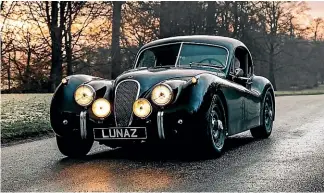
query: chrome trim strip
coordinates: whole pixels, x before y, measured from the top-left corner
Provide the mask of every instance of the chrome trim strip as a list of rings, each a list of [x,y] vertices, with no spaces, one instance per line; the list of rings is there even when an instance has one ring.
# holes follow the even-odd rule
[[[157,123],[158,131],[158,135],[160,139],[165,139],[164,129],[163,124],[163,116],[164,112],[163,111],[159,111],[157,114]]]
[[[86,139],[87,137],[86,121],[86,113],[88,112],[84,111],[81,111],[80,114],[80,131],[81,139]]]
[[[134,65],[134,69],[136,69],[140,54],[146,50],[152,48],[163,46],[175,44],[180,44],[179,52],[178,53],[178,57],[179,59],[179,55],[181,52],[182,46],[183,44],[187,44],[204,45],[208,46],[219,47],[225,49],[227,52],[227,56],[225,66],[222,68],[218,68],[216,69],[221,69],[221,70],[225,69],[228,65],[229,57],[230,53],[228,48],[227,47],[215,44],[202,43],[190,42],[171,42],[173,43],[162,44],[148,47],[140,51],[140,53],[138,53],[136,57],[136,61]],[[177,59],[175,66],[176,67],[178,66],[176,65],[178,61],[179,60]],[[215,68],[217,67],[213,67]]]
[[[138,99],[140,91],[140,84],[137,80],[131,79],[126,79],[124,80],[123,80],[116,85],[118,86],[116,86],[114,94],[115,94],[114,99],[114,113],[115,121],[115,125],[118,126],[117,124],[116,115],[116,109],[115,111],[116,107],[115,109],[116,103],[116,92],[119,85],[124,82],[128,81],[132,81],[137,83],[138,87],[138,89],[136,97],[134,101],[134,102]],[[130,126],[133,120],[133,110],[132,108],[131,114],[131,118],[130,118],[128,126]]]
[[[179,50],[175,64],[175,66],[176,68],[179,61],[180,54],[182,50],[183,42],[182,42],[180,46]],[[179,66],[180,66],[180,65],[179,64]]]

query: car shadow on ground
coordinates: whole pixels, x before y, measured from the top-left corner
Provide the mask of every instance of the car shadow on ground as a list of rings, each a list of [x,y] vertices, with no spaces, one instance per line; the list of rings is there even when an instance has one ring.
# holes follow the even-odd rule
[[[202,161],[212,159],[217,159],[217,157],[209,156],[205,154],[200,150],[194,149],[190,149],[180,144],[141,144],[122,148],[110,149],[105,149],[92,153],[81,159],[77,160],[79,162],[84,162],[98,160],[122,160],[145,161],[182,161],[189,162]],[[224,150],[224,154],[230,154],[230,152],[247,145],[257,141],[259,141],[248,135],[243,136],[237,135],[239,136],[234,136],[227,139],[225,145]],[[61,163],[73,161],[73,163],[77,159],[67,158],[68,157],[61,159]]]

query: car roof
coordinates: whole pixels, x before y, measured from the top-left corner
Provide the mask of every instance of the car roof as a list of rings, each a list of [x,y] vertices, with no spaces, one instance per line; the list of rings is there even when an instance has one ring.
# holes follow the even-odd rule
[[[144,49],[148,47],[155,46],[162,44],[177,43],[186,42],[204,44],[208,44],[217,45],[225,47],[230,50],[232,50],[237,47],[241,46],[242,47],[247,48],[242,42],[233,38],[225,37],[221,36],[201,35],[193,35],[189,36],[178,36],[166,38],[161,39],[153,41],[143,46],[141,49]]]

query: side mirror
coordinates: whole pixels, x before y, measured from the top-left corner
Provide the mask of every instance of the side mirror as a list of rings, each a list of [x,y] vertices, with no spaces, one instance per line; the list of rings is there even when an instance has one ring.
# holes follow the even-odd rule
[[[240,68],[236,68],[234,73],[235,77],[242,77],[244,75],[244,71]]]

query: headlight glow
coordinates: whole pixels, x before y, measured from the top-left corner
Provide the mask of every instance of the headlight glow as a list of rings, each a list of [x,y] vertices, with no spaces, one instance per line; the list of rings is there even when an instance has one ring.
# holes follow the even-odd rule
[[[151,98],[153,102],[157,105],[161,106],[165,106],[165,105],[169,104],[173,97],[173,93],[171,87],[165,84],[160,84],[156,86],[155,87],[152,92]]]
[[[85,106],[83,107],[90,105],[93,101],[95,97],[95,92],[93,88],[91,86],[87,85],[82,85],[78,87],[74,94],[74,98],[77,104],[81,105],[79,106]]]
[[[152,110],[152,107],[150,103],[147,99],[141,98],[137,100],[136,100],[133,105],[133,111],[136,116],[143,119],[147,117],[151,114]]]
[[[61,80],[62,84],[67,84],[68,81],[67,78],[64,78]]]
[[[92,105],[92,110],[93,114],[99,118],[104,118],[109,116],[111,112],[111,105],[109,101],[103,98],[101,98],[96,100],[95,100],[93,104]]]
[[[193,84],[196,84],[198,80],[196,77],[193,77],[191,80]]]

